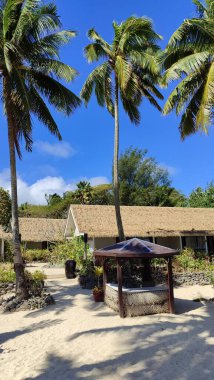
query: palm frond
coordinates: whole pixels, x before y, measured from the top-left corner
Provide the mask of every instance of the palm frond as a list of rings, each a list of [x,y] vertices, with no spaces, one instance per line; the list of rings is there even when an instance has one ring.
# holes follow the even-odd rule
[[[133,123],[136,125],[138,125],[139,124],[141,119],[140,117],[140,113],[136,104],[129,99],[126,99],[121,93],[121,99],[123,106],[124,109],[132,123]]]
[[[47,98],[50,104],[54,105],[57,110],[64,113],[68,115],[72,114],[77,107],[81,105],[81,100],[71,91],[56,80],[47,75],[46,75],[41,72],[32,69],[30,70],[25,70],[26,77],[29,81],[37,90],[40,93]]]
[[[57,14],[56,6],[52,3],[42,6],[38,6],[39,0],[26,0],[25,4],[18,22],[13,38],[16,43],[21,43],[22,39],[26,40],[26,35],[29,40],[33,40],[37,41],[40,40],[41,36],[56,30],[61,27],[60,17]]]
[[[81,97],[84,101],[86,105],[87,105],[92,95],[94,89],[97,99],[99,105],[104,106],[105,104],[105,95],[106,91],[105,88],[106,82],[110,76],[111,74],[111,69],[107,61],[103,64],[102,64],[93,70],[91,74],[88,77],[84,84],[80,95]],[[109,88],[108,86],[108,91],[106,92],[109,92]]]
[[[110,56],[112,55],[112,49],[110,45],[98,34],[94,28],[93,28],[88,31],[88,36],[91,40],[96,42],[101,45],[103,49],[109,57]]]
[[[196,122],[196,124],[206,131],[207,127],[211,124],[212,120],[212,112],[214,104],[213,105],[214,93],[214,63],[212,63],[208,72],[208,73],[205,84],[203,94],[200,105],[197,115]]]
[[[84,54],[86,58],[89,63],[96,61],[97,61],[101,58],[107,58],[108,56],[105,49],[103,47],[100,43],[95,43],[97,42],[90,44],[86,46],[84,50]]]
[[[78,34],[74,31],[70,30],[64,30],[62,31],[50,34],[39,39],[39,41],[32,42],[27,40],[22,42],[24,44],[23,48],[27,57],[37,59],[39,55],[40,56],[46,58],[56,57],[59,58],[59,48],[65,44],[66,44],[73,38]]]
[[[4,5],[3,10],[3,34],[6,41],[9,41],[18,22],[24,0],[7,0]]]
[[[35,114],[39,121],[43,123],[43,125],[47,127],[50,132],[54,135],[60,140],[62,139],[62,138],[57,125],[50,112],[47,106],[42,98],[33,86],[30,86],[29,95],[30,95],[31,103],[31,109],[34,114]]]
[[[170,67],[166,72],[164,77],[166,81],[167,82],[171,82],[169,81],[180,79],[183,74],[188,75],[192,72],[193,72],[198,70],[210,60],[211,56],[209,51],[205,52],[202,52],[189,55],[188,56],[181,59]]]
[[[196,122],[196,120],[203,92],[203,86],[201,86],[194,95],[187,107],[183,115],[182,116],[179,128],[182,140],[186,138],[185,137],[192,134],[196,132],[200,129]]]
[[[203,80],[204,71],[200,72],[192,73],[181,81],[172,92],[168,98],[163,111],[164,115],[168,114],[174,109],[176,110],[176,114],[179,115],[182,111],[187,103],[188,103],[197,91],[199,87],[201,87]]]
[[[70,66],[58,60],[50,59],[46,58],[44,59],[37,59],[34,63],[34,68],[37,69],[47,75],[51,74],[52,73],[59,79],[63,79],[68,82],[72,81],[77,75],[77,71]]]

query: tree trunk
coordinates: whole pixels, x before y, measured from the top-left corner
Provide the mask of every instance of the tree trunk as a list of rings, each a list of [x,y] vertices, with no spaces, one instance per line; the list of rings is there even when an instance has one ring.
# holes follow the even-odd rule
[[[118,174],[118,170],[119,148],[119,115],[118,108],[119,110],[118,99],[118,92],[119,94],[118,87],[118,81],[116,75],[115,76],[115,127],[114,148],[114,196],[115,208],[117,225],[119,238],[120,242],[125,240],[125,238],[122,221],[120,209],[119,187]]]
[[[14,131],[13,116],[11,111],[10,98],[11,91],[10,90],[10,86],[7,79],[5,77],[4,82],[4,94],[5,108],[7,117],[8,127],[8,138],[10,161],[11,187],[12,213],[12,224],[13,246],[14,270],[16,274],[16,296],[22,299],[28,299],[28,293],[24,271],[24,265],[21,253],[21,249],[19,231],[18,208],[17,185],[16,162],[16,158],[14,138]]]

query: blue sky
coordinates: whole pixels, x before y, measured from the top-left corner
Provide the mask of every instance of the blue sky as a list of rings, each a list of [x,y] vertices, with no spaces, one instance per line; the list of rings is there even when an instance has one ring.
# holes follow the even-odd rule
[[[63,137],[63,143],[59,145],[56,139],[47,132],[43,126],[35,121],[33,137],[35,143],[33,153],[23,153],[23,160],[17,163],[19,179],[19,199],[21,203],[25,201],[36,203],[45,203],[44,194],[56,192],[61,193],[74,187],[76,182],[83,178],[91,180],[93,185],[111,180],[111,171],[113,151],[113,140],[114,124],[112,118],[105,109],[99,107],[93,97],[87,109],[83,106],[75,112],[73,116],[68,119],[59,114],[54,114]],[[106,1],[92,0],[55,0],[64,27],[78,31],[78,37],[73,40],[71,44],[62,49],[61,59],[75,68],[80,73],[77,79],[69,87],[78,94],[85,80],[92,69],[83,56],[83,48],[88,42],[86,34],[89,28],[94,27],[105,39],[112,41],[112,20],[121,21],[132,15],[147,16],[153,19],[155,31],[163,36],[161,47],[165,47],[170,36],[185,18],[192,17],[196,12],[191,0],[172,1],[168,0],[110,0]],[[181,142],[178,130],[179,120],[174,114],[164,117],[145,101],[141,107],[142,121],[140,126],[134,127],[121,109],[120,118],[121,130],[120,151],[130,146],[148,149],[150,155],[155,157],[160,164],[168,168],[170,172],[173,186],[187,194],[194,188],[198,186],[206,186],[214,177],[214,131],[211,127],[208,137],[201,134],[192,136]],[[2,153],[0,163],[0,186],[9,187],[9,162],[6,124],[4,118],[0,112],[0,149]],[[166,99],[169,93],[169,89],[162,91]]]

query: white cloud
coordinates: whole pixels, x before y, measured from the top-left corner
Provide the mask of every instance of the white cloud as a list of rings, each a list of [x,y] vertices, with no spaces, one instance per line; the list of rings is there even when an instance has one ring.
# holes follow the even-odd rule
[[[19,204],[27,202],[32,204],[39,205],[46,204],[45,194],[51,194],[56,193],[62,195],[64,192],[73,190],[76,188],[76,184],[81,180],[85,180],[90,182],[92,186],[110,182],[106,177],[93,177],[88,179],[86,178],[81,178],[67,182],[61,177],[53,176],[47,176],[36,181],[30,185],[19,176],[18,175],[17,183]],[[0,186],[10,191],[10,173],[8,169],[6,169],[0,173]]]
[[[36,148],[39,152],[48,154],[56,157],[63,158],[67,158],[72,156],[76,154],[76,152],[72,146],[71,147],[70,143],[64,141],[56,143],[50,143],[46,141],[38,141],[34,144]]]
[[[174,177],[179,174],[180,170],[179,168],[174,167],[170,165],[164,164],[166,163],[161,163],[160,165],[161,167],[169,172],[170,176]]]

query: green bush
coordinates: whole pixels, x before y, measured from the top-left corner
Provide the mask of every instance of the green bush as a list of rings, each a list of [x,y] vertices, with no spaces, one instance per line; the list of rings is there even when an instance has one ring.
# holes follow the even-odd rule
[[[210,271],[212,268],[212,264],[207,260],[205,256],[199,255],[192,250],[193,249],[185,248],[181,253],[180,255],[176,257],[175,262],[175,263],[179,265],[183,270],[192,272],[195,271]]]
[[[95,277],[94,269],[95,269],[93,261],[92,262],[91,258],[87,258],[87,260],[82,261],[80,265],[80,268],[79,275],[84,276],[88,276]]]
[[[4,264],[0,266],[0,283],[4,283],[15,282],[15,277],[16,279],[15,273],[11,265],[9,264]]]
[[[27,280],[42,281],[44,281],[47,277],[45,273],[43,271],[37,270],[33,272],[28,272],[30,271],[25,270],[25,275]]]
[[[51,258],[53,263],[65,263],[66,260],[72,259],[76,261],[77,265],[78,268],[82,268],[81,267],[84,255],[84,251],[85,245],[81,237],[72,237],[71,239],[64,242],[65,243],[60,243],[55,246],[55,248],[52,253]]]
[[[23,250],[22,255],[24,260],[28,262],[50,262],[51,260],[51,256],[52,252],[48,250],[36,249],[26,249],[28,250]]]

